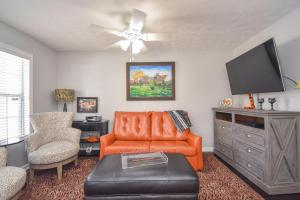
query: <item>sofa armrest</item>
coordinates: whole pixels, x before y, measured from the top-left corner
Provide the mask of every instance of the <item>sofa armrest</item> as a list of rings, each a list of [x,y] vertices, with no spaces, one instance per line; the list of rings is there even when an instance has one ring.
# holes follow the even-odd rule
[[[115,141],[115,137],[114,133],[110,133],[105,135],[104,135],[100,137],[100,148],[101,146],[100,153],[100,159],[102,159],[104,157],[105,153],[105,148],[110,145]]]
[[[6,148],[2,147],[0,149],[0,167],[2,167],[6,166],[7,156],[7,152]]]
[[[204,169],[203,168],[203,163],[202,146],[202,137],[194,134],[190,133],[187,140],[190,145],[196,148],[196,160],[195,169],[200,170]]]
[[[194,134],[192,133],[191,133],[188,135],[188,139],[187,140],[189,144],[197,149],[197,153],[198,152],[199,152],[198,150],[201,150],[202,152],[202,137]]]

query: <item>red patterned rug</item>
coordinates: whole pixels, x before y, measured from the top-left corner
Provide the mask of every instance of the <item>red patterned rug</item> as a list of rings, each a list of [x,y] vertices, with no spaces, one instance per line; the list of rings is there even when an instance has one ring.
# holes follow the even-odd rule
[[[55,170],[49,170],[37,172],[33,181],[28,184],[24,196],[20,198],[23,200],[78,200],[83,198],[83,186],[85,177],[89,174],[97,162],[97,158],[85,157],[80,157],[77,168],[72,164],[64,167],[63,178],[59,183]],[[201,172],[198,173],[201,184],[200,188],[199,199],[204,200],[260,200],[264,199],[242,180],[211,154],[205,154],[204,157],[205,169]]]

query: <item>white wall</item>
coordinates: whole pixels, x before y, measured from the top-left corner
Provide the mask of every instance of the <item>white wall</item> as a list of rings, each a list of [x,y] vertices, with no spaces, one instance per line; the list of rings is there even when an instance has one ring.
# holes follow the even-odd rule
[[[225,62],[231,57],[231,51],[223,52],[199,52],[183,50],[181,51],[167,51],[147,52],[143,55],[139,55],[134,61],[175,61],[176,83],[176,101],[126,101],[126,61],[128,61],[128,56],[122,52],[62,52],[58,53],[58,87],[65,88],[71,88],[76,90],[76,96],[98,96],[100,105],[99,114],[105,118],[110,120],[110,127],[112,126],[114,111],[150,111],[152,110],[161,111],[173,109],[183,109],[188,111],[193,124],[192,131],[203,136],[203,147],[213,147],[213,136],[212,107],[217,105],[220,99],[229,95],[229,89],[225,67]],[[70,110],[76,111],[76,103],[68,105]],[[76,119],[83,119],[87,114],[77,114]]]
[[[19,31],[7,25],[0,22],[0,42],[1,42],[30,53],[33,54],[33,112],[37,112],[52,111],[57,109],[57,105],[54,100],[53,96],[51,93],[56,87],[56,69],[57,65],[56,58],[56,51],[48,47],[42,43]],[[27,162],[27,154],[25,151],[25,147],[24,142],[15,145],[11,145],[7,147],[8,151],[8,160],[7,164],[15,166],[24,166]]]
[[[293,12],[282,19],[261,32],[254,36],[250,39],[234,49],[233,53],[234,57],[235,57],[245,52],[272,37],[274,37],[278,48],[278,52],[283,74],[296,80],[300,80],[300,16],[300,7]],[[279,102],[275,105],[277,109],[282,110],[289,110],[300,111],[300,91],[293,88],[291,82],[285,80],[286,86],[287,91],[282,93],[276,93],[260,94],[260,97],[276,97]],[[242,96],[238,96],[234,96],[234,105],[238,106],[242,106],[244,102],[248,101]],[[264,102],[264,108],[269,110],[269,104]]]
[[[0,41],[9,45],[33,54],[33,112],[38,112],[51,111],[56,109],[57,105],[54,100],[52,92],[56,87],[56,69],[57,65],[56,60],[56,51],[48,47],[42,43],[19,31],[5,24],[0,22]]]

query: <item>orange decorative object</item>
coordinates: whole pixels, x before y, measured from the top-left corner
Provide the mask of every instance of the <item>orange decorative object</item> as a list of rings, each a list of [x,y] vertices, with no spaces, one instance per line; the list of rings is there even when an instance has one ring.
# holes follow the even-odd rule
[[[90,136],[90,137],[86,139],[86,141],[91,143],[98,142],[99,141],[99,137],[97,136]]]
[[[164,112],[115,112],[115,121],[113,131],[107,135],[101,136],[101,141],[100,160],[106,155],[124,153],[135,153],[156,152],[160,151],[168,153],[179,153],[185,156],[193,168],[197,171],[203,169],[202,146],[202,137],[191,133],[189,129],[188,129],[183,133],[178,132],[174,123],[168,113]]]
[[[248,93],[248,97],[250,105],[251,106],[247,107],[244,106],[245,109],[255,109],[255,106],[253,96],[251,93]]]

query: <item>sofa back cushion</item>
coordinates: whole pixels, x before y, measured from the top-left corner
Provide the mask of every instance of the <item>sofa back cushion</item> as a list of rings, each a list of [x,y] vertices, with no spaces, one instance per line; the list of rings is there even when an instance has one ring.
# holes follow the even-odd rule
[[[152,140],[159,140],[157,141],[166,140],[187,140],[187,138],[189,133],[189,129],[186,130],[182,133],[178,132],[176,126],[173,121],[172,119],[167,112],[152,112],[151,120],[152,122],[152,128],[151,126],[152,134]]]
[[[146,140],[150,141],[151,139],[151,113],[149,112],[115,112],[115,119],[113,131],[117,140],[133,140],[131,141],[138,140]]]

